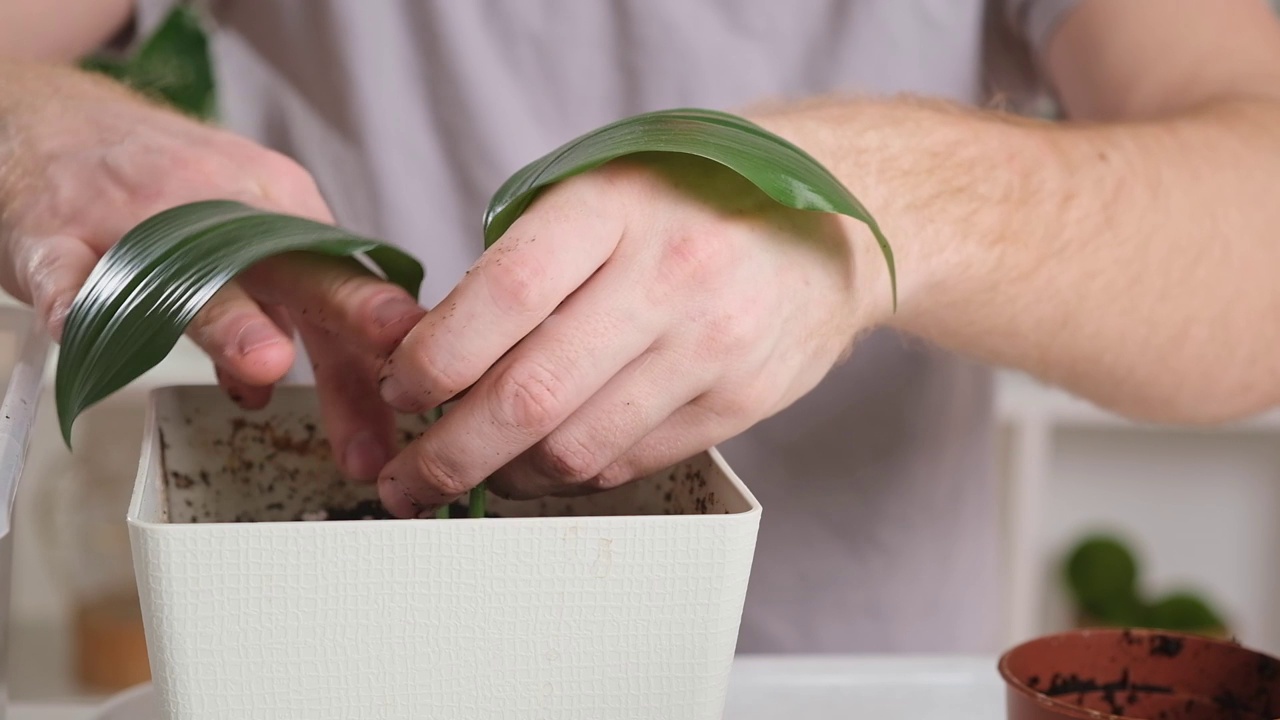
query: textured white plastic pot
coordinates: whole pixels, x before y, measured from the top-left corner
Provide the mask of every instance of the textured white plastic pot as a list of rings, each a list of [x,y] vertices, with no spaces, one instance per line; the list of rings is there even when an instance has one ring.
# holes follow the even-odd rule
[[[129,523],[156,690],[169,720],[359,720],[365,718],[541,718],[551,720],[720,719],[760,520],[758,503],[714,450],[644,480],[593,497],[529,502],[489,501],[497,519],[297,522],[302,513],[375,497],[375,490],[347,482],[334,471],[312,388],[280,388],[266,411],[240,411],[213,387],[174,387],[154,391]],[[422,418],[403,418],[403,440],[423,428]]]

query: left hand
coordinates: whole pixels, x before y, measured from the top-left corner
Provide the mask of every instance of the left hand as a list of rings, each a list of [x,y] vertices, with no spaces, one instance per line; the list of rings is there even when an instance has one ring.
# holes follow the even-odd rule
[[[420,413],[466,392],[437,423],[385,467],[379,478],[380,497],[394,515],[412,518],[447,503],[487,478],[494,493],[518,499],[607,489],[669,466],[738,433],[790,404],[815,386],[887,306],[888,291],[864,287],[867,261],[854,244],[876,246],[844,217],[785,209],[735,173],[709,161],[685,156],[659,155],[618,161],[563,182],[546,191],[482,257],[445,300],[423,317],[386,363],[380,390],[397,410]]]

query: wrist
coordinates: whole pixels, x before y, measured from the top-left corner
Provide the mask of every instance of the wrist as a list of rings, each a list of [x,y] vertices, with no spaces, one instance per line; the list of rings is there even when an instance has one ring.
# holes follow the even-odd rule
[[[858,295],[853,312],[860,328],[887,325],[932,339],[948,334],[945,325],[964,322],[953,315],[975,299],[997,300],[1002,277],[1017,270],[1035,244],[1036,222],[1016,224],[1044,193],[1052,151],[1041,123],[941,103],[909,100],[836,101],[764,114],[755,121],[809,151],[844,183],[877,221],[892,250],[897,278],[897,306],[894,310],[888,266],[869,228],[855,219],[840,218],[849,240]]]
[[[787,105],[755,110],[745,115],[749,120],[796,145],[811,155],[837,178],[857,199],[882,229],[894,254],[898,253],[898,245],[882,223],[882,199],[874,189],[873,172],[865,158],[848,157],[851,118],[860,113],[862,106],[877,103],[860,101],[811,101],[801,105]],[[848,249],[837,256],[849,265],[846,271],[852,282],[852,303],[846,314],[855,335],[886,322],[894,312],[894,291],[888,261],[869,225],[861,220],[843,215],[834,215],[839,240]]]

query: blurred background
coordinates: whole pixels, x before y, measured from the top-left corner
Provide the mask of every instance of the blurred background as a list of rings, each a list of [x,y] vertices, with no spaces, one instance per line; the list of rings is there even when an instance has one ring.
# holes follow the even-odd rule
[[[1005,623],[1003,638],[991,653],[1028,637],[1080,625],[1144,625],[1231,636],[1264,650],[1280,654],[1280,567],[1272,553],[1280,551],[1280,411],[1227,427],[1196,431],[1132,424],[1021,375],[1002,373],[998,385],[1000,475],[1004,488],[1002,516],[1006,534]],[[75,455],[69,453],[58,435],[51,391],[46,391],[17,507],[10,657],[13,696],[19,700],[91,699],[147,678],[146,658],[124,519],[138,456],[146,392],[159,385],[213,382],[208,361],[185,340],[165,362],[126,390],[87,412],[76,428]],[[0,377],[7,378],[16,350],[23,309],[10,298],[0,296]],[[157,92],[202,114],[210,111],[207,94],[183,95],[191,80],[208,81],[199,71],[193,76],[148,75],[144,78]],[[128,69],[111,55],[95,60],[97,69],[115,74]],[[181,54],[187,46],[178,41],[164,50]],[[739,468],[749,483],[751,469]],[[45,385],[52,387],[52,364]]]

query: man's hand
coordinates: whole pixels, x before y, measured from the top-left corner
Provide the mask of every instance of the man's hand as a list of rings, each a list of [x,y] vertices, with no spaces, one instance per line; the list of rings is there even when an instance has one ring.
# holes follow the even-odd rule
[[[452,293],[414,328],[388,362],[381,395],[400,411],[422,411],[468,391],[436,424],[381,472],[381,500],[398,516],[415,516],[442,505],[490,476],[494,492],[514,498],[606,489],[668,465],[738,433],[784,407],[815,386],[851,344],[856,331],[887,310],[890,298],[878,247],[844,218],[785,209],[731,171],[705,160],[680,156],[654,156],[613,164],[562,183],[544,194],[475,265]]]
[[[32,303],[54,336],[59,338],[69,306],[99,257],[129,229],[152,214],[177,205],[204,199],[231,199],[262,208],[331,222],[331,214],[310,176],[289,158],[143,101],[108,81],[63,68],[0,63],[0,284],[18,298]],[[380,360],[423,313],[413,298],[350,262],[302,256],[264,262],[221,291],[192,322],[188,333],[215,361],[220,383],[245,407],[261,407],[295,359],[291,336],[296,328],[314,361],[324,415],[338,461],[352,476],[372,481],[391,454],[392,413],[377,398],[376,375]]]

